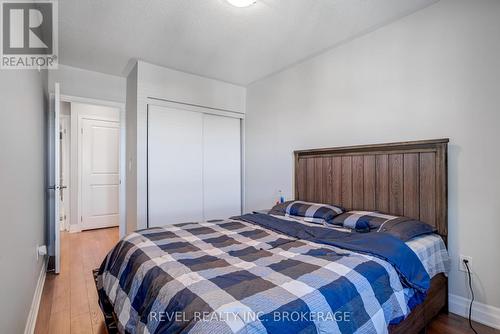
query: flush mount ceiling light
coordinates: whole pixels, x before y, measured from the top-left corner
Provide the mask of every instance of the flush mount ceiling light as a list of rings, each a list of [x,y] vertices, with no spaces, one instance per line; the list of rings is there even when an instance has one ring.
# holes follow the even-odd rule
[[[256,0],[226,0],[227,2],[236,7],[240,7],[241,8],[250,6],[256,2]]]

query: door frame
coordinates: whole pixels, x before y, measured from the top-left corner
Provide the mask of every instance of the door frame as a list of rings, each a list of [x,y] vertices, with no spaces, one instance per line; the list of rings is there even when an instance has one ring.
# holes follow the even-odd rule
[[[88,104],[115,108],[119,110],[120,144],[120,160],[119,177],[120,181],[119,196],[119,234],[120,238],[124,237],[126,233],[126,189],[125,185],[126,177],[126,128],[125,103],[68,95],[61,95],[60,100],[63,102]],[[82,225],[78,217],[81,217],[81,168],[79,159],[81,144],[79,141],[76,147],[78,148],[76,165],[77,169],[77,190],[73,185],[73,191],[77,193],[76,214],[71,213],[70,223],[73,223],[76,217],[77,224],[70,224],[70,232],[73,233],[82,231]],[[80,115],[77,115],[77,137],[80,134],[79,130],[81,123],[81,118],[87,118]],[[102,118],[96,117],[96,119],[109,120],[109,118],[103,117]],[[75,180],[75,178],[71,176],[71,181]],[[72,149],[75,147],[72,142]]]

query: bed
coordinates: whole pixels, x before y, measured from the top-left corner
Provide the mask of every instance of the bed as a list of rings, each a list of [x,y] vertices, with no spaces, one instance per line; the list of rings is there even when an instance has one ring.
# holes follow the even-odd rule
[[[109,332],[146,333],[210,332],[231,333],[291,333],[295,332],[354,333],[418,333],[440,312],[447,310],[446,244],[447,238],[447,139],[437,140],[295,151],[295,198],[302,201],[343,205],[347,209],[375,210],[422,220],[436,228],[437,234],[424,236],[404,242],[380,233],[369,233],[365,236],[311,225],[304,222],[291,222],[281,217],[257,213],[221,220],[170,225],[135,232],[120,241],[108,255],[95,275],[101,305]]]

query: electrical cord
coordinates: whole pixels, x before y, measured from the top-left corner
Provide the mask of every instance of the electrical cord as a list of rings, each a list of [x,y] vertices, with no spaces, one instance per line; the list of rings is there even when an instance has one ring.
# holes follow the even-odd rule
[[[474,328],[472,324],[471,316],[472,312],[472,308],[474,300],[474,292],[472,287],[472,283],[471,274],[468,262],[470,262],[468,260],[464,259],[463,261],[465,266],[467,270],[468,276],[468,280],[469,286],[471,293],[471,300],[469,308],[469,315],[468,317],[469,325],[472,330],[475,334],[479,334],[478,333]]]

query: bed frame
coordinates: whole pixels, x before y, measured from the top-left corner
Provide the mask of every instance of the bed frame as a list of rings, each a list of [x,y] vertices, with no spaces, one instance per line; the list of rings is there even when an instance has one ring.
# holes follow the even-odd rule
[[[421,220],[436,227],[438,233],[447,244],[448,223],[447,218],[447,146],[449,139],[430,140],[306,150],[295,151],[295,199],[306,201],[331,204],[339,204],[349,210],[376,210],[391,214],[405,216]],[[388,329],[391,334],[402,333],[418,333],[425,330],[428,323],[442,311],[448,312],[448,282],[444,274],[439,274],[432,279],[430,289],[424,302],[413,310],[409,317],[399,324]]]

